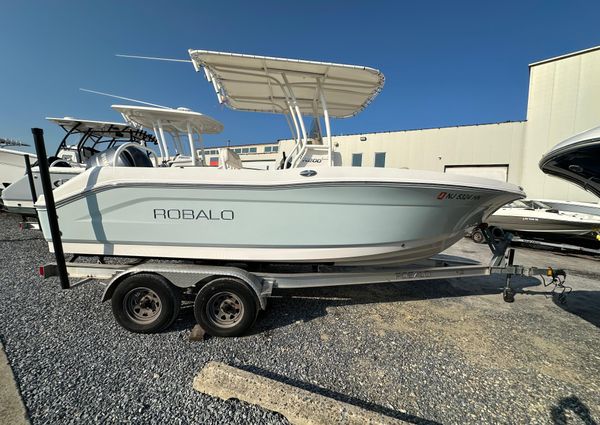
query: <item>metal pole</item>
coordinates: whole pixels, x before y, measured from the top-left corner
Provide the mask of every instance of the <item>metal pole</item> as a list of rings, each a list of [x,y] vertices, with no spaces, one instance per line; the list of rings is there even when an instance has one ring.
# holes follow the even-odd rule
[[[34,182],[31,165],[30,159],[30,155],[25,155],[25,159],[26,171],[28,178],[31,193],[32,199],[32,203],[33,201],[34,205],[37,200],[37,195]]]
[[[61,237],[53,194],[46,151],[43,134],[43,130],[39,128],[32,128],[32,131],[37,155],[41,181],[46,205],[48,220],[57,266],[58,275],[60,280],[61,288],[66,289],[70,288],[70,285],[66,266]]]

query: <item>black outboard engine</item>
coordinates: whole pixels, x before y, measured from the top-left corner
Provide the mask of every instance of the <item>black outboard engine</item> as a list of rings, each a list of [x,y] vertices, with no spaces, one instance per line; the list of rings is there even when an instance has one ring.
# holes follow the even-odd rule
[[[119,167],[152,167],[154,166],[147,153],[134,145],[130,145],[120,150],[118,158],[114,158],[119,148],[118,146],[112,147],[102,152],[100,152],[92,156],[86,163],[86,168],[89,168],[97,166],[111,166],[114,164]]]

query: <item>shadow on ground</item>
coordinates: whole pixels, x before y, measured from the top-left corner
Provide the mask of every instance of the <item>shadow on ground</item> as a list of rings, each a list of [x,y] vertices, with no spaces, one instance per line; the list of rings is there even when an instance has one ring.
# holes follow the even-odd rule
[[[269,330],[287,326],[298,321],[307,322],[327,315],[327,309],[333,307],[365,304],[399,302],[488,295],[497,295],[501,297],[503,286],[503,279],[490,277],[483,279],[462,279],[373,284],[369,285],[277,290],[269,300],[268,310],[260,315],[251,334],[261,333]],[[576,315],[600,328],[600,291],[572,291],[566,298],[566,302],[560,302],[557,297],[552,297],[551,289],[541,290],[541,283],[537,278],[527,277],[513,278],[511,284],[517,292],[517,297],[530,296],[543,296],[552,299],[556,305],[572,314]],[[195,323],[193,312],[193,305],[183,304],[181,314],[171,330],[182,330],[191,328]]]
[[[287,326],[298,321],[307,322],[327,315],[327,309],[332,307],[378,303],[387,303],[473,296],[492,295],[496,294],[501,298],[504,282],[501,278],[490,277],[482,279],[469,278],[463,279],[423,281],[372,284],[366,285],[275,290],[269,299],[267,311],[261,314],[250,334],[262,333],[274,329]],[[171,329],[177,331],[191,328],[194,324],[193,305],[183,305],[180,316]],[[532,292],[524,289],[541,285],[537,278],[518,277],[512,280],[512,287],[523,296],[529,294],[544,294],[544,292]]]
[[[566,311],[570,313],[578,316],[590,323],[600,328],[600,291],[572,291],[567,297],[565,303],[561,303],[556,300],[554,300],[557,305]]]
[[[555,425],[565,425],[569,423],[566,413],[568,410],[581,419],[582,423],[586,425],[599,425],[592,417],[589,408],[576,396],[571,396],[561,399],[557,405],[551,407],[551,411],[550,411],[552,420]]]

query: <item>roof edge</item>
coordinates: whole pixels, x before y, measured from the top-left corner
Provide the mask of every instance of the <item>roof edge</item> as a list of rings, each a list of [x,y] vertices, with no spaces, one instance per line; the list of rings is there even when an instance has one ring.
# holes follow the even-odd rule
[[[535,62],[528,64],[529,68],[539,65],[555,61],[560,60],[579,55],[587,53],[598,50],[600,50],[600,45],[581,50],[564,54]]]

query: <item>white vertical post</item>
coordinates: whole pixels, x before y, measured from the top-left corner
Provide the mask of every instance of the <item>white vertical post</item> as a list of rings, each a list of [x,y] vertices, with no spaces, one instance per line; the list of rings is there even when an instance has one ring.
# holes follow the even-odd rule
[[[153,130],[158,142],[158,145],[161,156],[161,160],[164,161],[165,155],[165,153],[163,149],[162,141],[160,137],[160,135],[156,126],[154,122],[153,125]]]
[[[190,150],[192,161],[192,165],[195,166],[197,165],[197,155],[194,144],[193,135],[193,131],[189,122],[190,121],[186,122],[187,129],[187,133]],[[204,159],[204,153],[202,148],[202,159]]]
[[[202,135],[199,131],[197,134],[198,138],[198,142],[200,146],[201,152],[201,162],[202,166],[206,166],[207,163],[205,157],[205,149],[203,143]]]
[[[161,120],[157,120],[157,123],[159,131],[160,137],[162,140],[166,158],[165,161],[166,161],[170,160],[168,148],[162,125]]]
[[[327,137],[328,141],[328,146],[329,166],[333,166],[332,143],[331,131],[330,126],[330,121],[326,101],[320,80],[317,80],[317,84],[319,92],[321,105],[322,105],[325,124]]]
[[[307,144],[307,136],[305,127],[301,112],[293,91],[287,79],[286,74],[282,73],[283,80],[292,100],[296,114],[298,118],[302,135],[302,145],[298,153],[297,157],[293,159],[292,166],[295,166],[302,159],[301,156],[303,155],[305,147]]]

